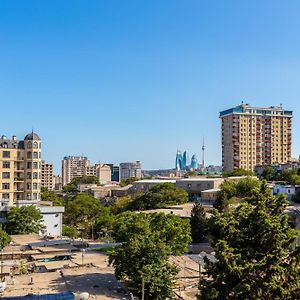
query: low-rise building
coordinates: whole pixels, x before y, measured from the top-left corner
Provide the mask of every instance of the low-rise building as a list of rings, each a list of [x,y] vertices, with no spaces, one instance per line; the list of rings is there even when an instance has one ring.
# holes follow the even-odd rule
[[[45,227],[40,233],[41,236],[52,236],[54,237],[62,235],[62,220],[64,211],[64,207],[60,206],[42,206],[41,201],[23,200],[19,200],[15,202],[15,206],[19,207],[24,206],[29,206],[33,205],[39,209],[43,218],[43,223]],[[3,198],[0,202],[0,223],[6,223],[6,219],[8,211],[13,206],[9,206],[9,201]]]
[[[180,179],[176,181],[176,186],[183,189],[188,192],[190,201],[195,201],[199,199],[201,199],[201,192],[207,190],[215,189],[219,188],[221,184],[224,180],[223,178],[208,178],[196,177],[192,177],[190,178],[186,178]]]
[[[152,187],[158,184],[167,183],[176,184],[176,180],[174,179],[144,179],[146,180],[142,180],[136,181],[132,183],[133,187],[133,190],[136,192],[141,192],[145,193],[149,191]]]

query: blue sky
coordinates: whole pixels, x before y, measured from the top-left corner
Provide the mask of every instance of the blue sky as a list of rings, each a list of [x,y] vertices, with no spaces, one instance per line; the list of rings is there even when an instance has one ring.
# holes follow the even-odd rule
[[[26,1],[0,0],[0,77],[1,133],[8,135],[16,134],[21,138],[33,128],[42,137],[44,159],[55,163],[56,171],[60,172],[60,162],[64,155],[86,155],[94,162],[114,162],[141,160],[145,169],[174,167],[176,149],[188,150],[190,154],[197,153],[200,159],[202,138],[205,135],[207,150],[207,163],[220,164],[221,159],[219,111],[239,104],[242,100],[256,106],[282,105],[294,111],[293,155],[297,157],[300,153],[300,33],[300,1],[252,1],[134,0],[81,1],[71,0]]]

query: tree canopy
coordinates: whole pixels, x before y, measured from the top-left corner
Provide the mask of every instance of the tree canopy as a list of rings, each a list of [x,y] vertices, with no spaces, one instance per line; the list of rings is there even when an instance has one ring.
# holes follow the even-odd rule
[[[1,250],[11,242],[11,239],[9,235],[0,227],[0,250]]]
[[[241,178],[238,182],[231,180],[225,180],[220,186],[220,190],[217,195],[217,199],[214,205],[214,207],[218,209],[219,211],[223,211],[227,209],[229,204],[229,201],[234,198],[239,198],[250,197],[260,188],[261,182],[255,177],[248,176],[244,178]]]
[[[206,276],[200,282],[200,292],[199,299],[203,300],[240,299],[252,300],[261,299],[279,300],[284,299],[291,300],[300,298],[300,248],[294,244],[299,233],[288,225],[288,216],[284,213],[287,203],[283,196],[276,198],[272,196],[270,191],[264,182],[259,190],[255,192],[234,210],[223,213],[215,212],[212,233],[212,243],[217,261],[214,263],[206,261]]]
[[[131,208],[135,210],[143,210],[156,209],[166,207],[172,205],[177,205],[182,204],[188,202],[188,193],[182,189],[178,188],[174,184],[170,183],[161,183],[154,186],[146,193],[140,196],[135,198],[131,204]]]
[[[58,196],[56,193],[45,188],[42,188],[41,191],[41,200],[44,201],[50,201],[56,206],[62,206],[64,205],[64,201],[62,197]]]
[[[225,177],[238,176],[253,176],[254,174],[251,170],[247,170],[240,168],[238,169],[236,169],[230,172],[223,172],[223,176]]]
[[[7,222],[6,226],[8,234],[22,234],[39,233],[44,227],[42,220],[43,219],[39,209],[31,205],[31,206],[12,207],[8,212],[7,217]]]
[[[116,240],[122,242],[121,246],[114,249],[109,255],[110,263],[115,267],[115,274],[118,279],[125,279],[129,284],[135,294],[141,295],[142,287],[144,284],[145,298],[151,300],[173,298],[173,293],[172,289],[175,277],[179,270],[172,264],[168,260],[171,254],[179,255],[186,252],[188,244],[191,240],[190,233],[190,226],[188,220],[183,220],[176,216],[172,215],[126,212],[117,216],[114,226],[113,234]]]
[[[97,217],[101,214],[103,207],[98,199],[96,199],[90,195],[85,193],[79,193],[74,196],[69,198],[67,202],[66,201],[66,206],[64,216],[64,220],[65,224],[71,226],[75,226],[76,228],[86,232],[87,234],[90,230],[92,225]]]
[[[79,191],[77,191],[77,186],[80,184],[99,184],[99,179],[95,176],[84,176],[80,177],[77,177],[73,178],[71,182],[67,184],[63,187],[63,192],[70,194],[75,194]]]
[[[199,243],[204,241],[208,232],[208,224],[205,211],[203,206],[199,203],[195,203],[192,210],[191,215],[190,221],[191,227],[191,231],[192,239],[194,243]]]

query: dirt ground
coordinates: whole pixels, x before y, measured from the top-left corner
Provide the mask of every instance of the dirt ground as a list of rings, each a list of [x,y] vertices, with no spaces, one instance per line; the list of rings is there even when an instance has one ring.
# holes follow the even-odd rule
[[[87,292],[91,295],[91,299],[107,300],[118,299],[122,299],[126,300],[130,298],[123,284],[116,279],[113,273],[113,268],[107,266],[107,258],[104,254],[93,252],[86,252],[84,255],[84,264],[92,264],[95,266],[81,266],[82,261],[82,257],[81,253],[77,253],[73,261],[79,265],[77,268],[64,269],[53,272],[41,273],[37,273],[15,276],[14,284],[10,278],[8,281],[8,287],[3,296],[22,296],[30,294],[36,294],[57,293],[71,291],[76,293]]]

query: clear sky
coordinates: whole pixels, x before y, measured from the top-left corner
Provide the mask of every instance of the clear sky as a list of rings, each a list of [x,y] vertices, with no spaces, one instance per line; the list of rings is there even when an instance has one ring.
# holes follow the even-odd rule
[[[33,128],[43,138],[43,158],[56,164],[56,172],[60,171],[60,162],[64,155],[86,155],[94,162],[114,162],[141,160],[145,169],[173,167],[177,148],[201,155],[202,136],[205,136],[207,150],[206,163],[219,164],[221,160],[219,111],[239,104],[242,100],[256,106],[282,105],[294,111],[293,155],[297,157],[300,153],[300,1],[253,0],[249,1],[153,0],[81,0],[35,0],[0,0],[0,76],[1,132],[9,136],[15,133],[21,139]]]

